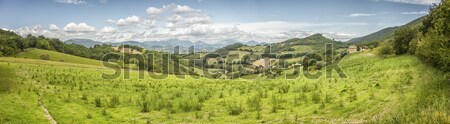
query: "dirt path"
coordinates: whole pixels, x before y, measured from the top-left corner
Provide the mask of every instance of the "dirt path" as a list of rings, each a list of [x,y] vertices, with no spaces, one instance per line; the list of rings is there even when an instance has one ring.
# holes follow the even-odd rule
[[[41,107],[44,112],[45,115],[50,122],[52,124],[57,124],[57,123],[50,114],[46,107],[43,105],[41,99],[42,99],[42,95],[39,95],[39,98],[38,103]]]

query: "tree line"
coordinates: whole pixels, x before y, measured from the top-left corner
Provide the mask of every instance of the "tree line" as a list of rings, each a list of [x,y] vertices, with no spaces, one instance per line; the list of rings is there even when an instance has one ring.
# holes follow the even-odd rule
[[[14,33],[14,32],[2,30],[0,28],[0,56],[13,56],[19,53],[24,51],[29,48],[35,48],[53,51],[77,56],[92,59],[101,60],[104,54],[112,52],[116,52],[112,48],[112,46],[104,44],[100,45],[96,45],[92,48],[88,48],[84,46],[76,44],[67,44],[55,38],[47,38],[43,36],[34,36],[30,34],[25,37],[20,36]]]
[[[404,27],[396,31],[392,39],[386,42],[381,42],[379,45],[378,50],[381,55],[393,54],[398,55],[408,54],[415,55],[424,62],[430,65],[446,72],[450,71],[450,8],[450,0],[443,0],[438,4],[433,4],[430,8],[429,16],[427,15],[420,26],[410,26]]]

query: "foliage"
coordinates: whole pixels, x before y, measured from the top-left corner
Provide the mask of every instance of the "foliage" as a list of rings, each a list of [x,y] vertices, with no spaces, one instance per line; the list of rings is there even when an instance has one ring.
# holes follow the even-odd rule
[[[403,54],[408,52],[410,46],[410,42],[416,37],[417,31],[417,30],[409,28],[402,28],[398,30],[397,30],[394,35],[393,44],[394,53],[397,55]]]
[[[45,60],[50,60],[50,56],[47,54],[43,54],[45,55],[40,55],[40,59]]]
[[[425,62],[435,67],[445,71],[450,71],[450,30],[450,0],[443,0],[440,4],[432,7],[430,13],[423,22],[423,25],[420,31],[423,33],[424,37],[418,41],[417,51],[416,52],[417,56]]]
[[[391,47],[390,43],[386,42],[381,42],[379,47],[378,47],[374,50],[377,51],[377,54],[384,57],[387,55],[392,54],[393,52],[392,45]]]
[[[242,103],[237,103],[237,101],[230,101],[232,102],[228,102],[227,105],[228,114],[231,115],[240,115],[244,110],[243,105],[242,107]]]

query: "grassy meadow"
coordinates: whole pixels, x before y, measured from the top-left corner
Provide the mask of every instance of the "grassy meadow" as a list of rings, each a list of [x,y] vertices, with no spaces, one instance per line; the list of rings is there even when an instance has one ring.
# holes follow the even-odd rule
[[[38,103],[40,95],[42,104],[47,108],[51,116],[59,123],[450,123],[450,98],[447,74],[422,64],[416,57],[408,55],[382,58],[370,53],[359,53],[348,56],[341,61],[340,65],[348,77],[344,79],[338,77],[336,73],[330,78],[321,77],[317,79],[306,79],[303,75],[296,80],[274,79],[267,79],[263,76],[253,80],[237,79],[233,80],[195,79],[190,78],[180,79],[170,75],[167,79],[152,79],[146,75],[145,79],[138,79],[139,72],[131,71],[131,78],[101,79],[103,73],[112,74],[113,70],[88,65],[84,66],[72,63],[14,58],[0,58],[1,77],[0,82],[2,90],[0,94],[1,106],[7,106],[0,110],[0,123],[49,123]]]

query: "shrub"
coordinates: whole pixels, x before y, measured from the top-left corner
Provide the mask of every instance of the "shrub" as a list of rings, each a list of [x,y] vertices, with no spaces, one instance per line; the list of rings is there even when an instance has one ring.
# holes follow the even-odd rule
[[[313,92],[311,95],[311,100],[316,104],[318,104],[321,100],[321,94],[317,92]]]
[[[194,98],[195,99],[189,98],[184,98],[179,101],[178,106],[181,110],[185,112],[196,111],[200,111],[203,106],[199,101],[198,99]]]
[[[111,97],[110,100],[110,105],[113,109],[114,108],[121,103],[120,102],[120,101],[118,96],[116,95],[115,95]]]
[[[240,115],[244,110],[244,108],[243,108],[241,103],[237,104],[236,101],[231,102],[227,103],[227,108],[229,115]]]
[[[273,113],[275,113],[279,110],[277,109],[282,109],[281,106],[282,99],[276,95],[273,95],[271,101],[271,106],[272,104],[271,112]]]
[[[86,117],[88,118],[86,119],[92,119],[93,118],[92,114],[88,113]]]
[[[145,113],[149,112],[149,105],[148,101],[144,101],[142,104],[141,112]]]
[[[387,55],[391,54],[393,50],[392,49],[391,45],[389,43],[385,42],[381,42],[379,48],[378,46],[375,50],[377,51],[377,54],[383,57],[385,57]]]
[[[81,99],[87,101],[88,99],[88,98],[87,94],[83,94]]]
[[[45,60],[50,60],[50,56],[47,54],[43,54],[45,55],[40,55],[40,59]]]
[[[101,103],[101,98],[100,97],[96,97],[95,100],[95,106],[97,107],[101,107],[102,106]]]
[[[247,104],[250,111],[257,111],[261,110],[262,106],[261,101],[261,97],[259,95],[255,95],[253,96],[248,98],[247,100]]]

